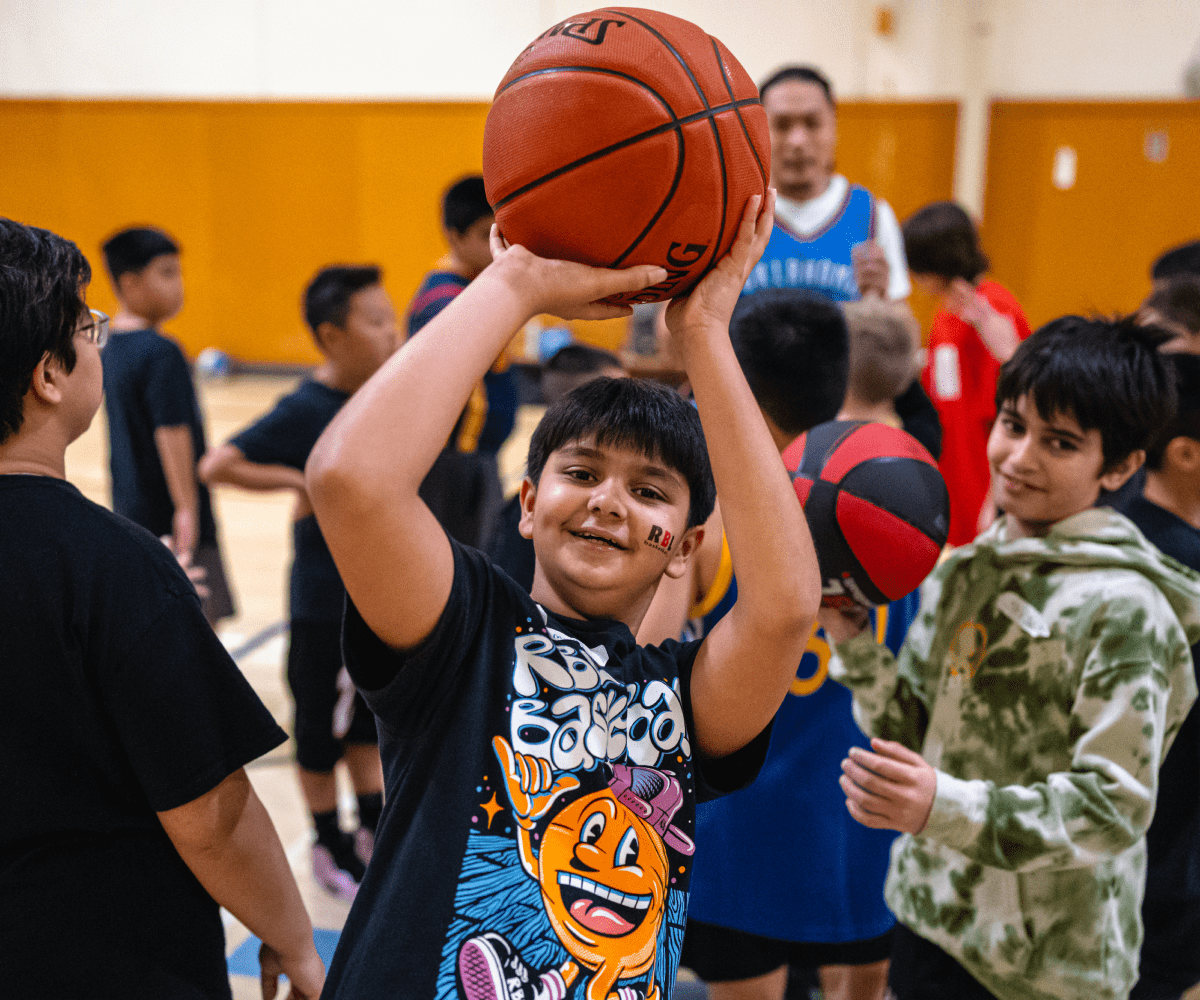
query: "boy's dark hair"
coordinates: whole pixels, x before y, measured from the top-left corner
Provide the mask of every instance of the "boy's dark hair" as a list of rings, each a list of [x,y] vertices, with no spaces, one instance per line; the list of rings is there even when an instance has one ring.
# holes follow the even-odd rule
[[[487,200],[483,178],[479,175],[471,175],[460,180],[451,186],[443,196],[442,209],[442,220],[446,228],[460,234],[465,233],[477,220],[495,214]]]
[[[551,404],[567,393],[598,373],[613,368],[622,369],[623,365],[616,355],[606,350],[579,343],[568,343],[557,351],[542,365],[541,380],[542,395],[547,404]]]
[[[107,269],[114,283],[125,273],[142,271],[155,257],[179,253],[179,245],[163,231],[152,227],[132,227],[118,232],[104,242],[102,249]]]
[[[689,487],[688,528],[704,523],[714,508],[715,489],[703,431],[697,410],[673,390],[645,379],[599,377],[586,382],[550,406],[535,430],[529,445],[526,474],[536,486],[551,454],[571,442],[592,438],[597,446],[625,447],[659,460],[682,475]]]
[[[759,94],[760,100],[764,100],[768,90],[777,84],[789,80],[796,80],[815,84],[821,88],[830,106],[836,109],[836,104],[831,84],[828,78],[820,71],[810,66],[800,66],[792,65],[778,69],[759,84]]]
[[[730,322],[730,336],[739,363],[759,406],[783,432],[796,436],[835,417],[844,400],[849,368],[848,330],[842,311],[836,304],[818,294],[802,289],[765,289],[740,299]]]
[[[1001,367],[997,382],[996,410],[1026,394],[1033,400],[1042,419],[1048,420],[1056,413],[1072,414],[1082,430],[1099,429],[1106,472],[1135,451],[1147,447],[1156,432],[1173,419],[1176,407],[1174,379],[1166,358],[1158,349],[1170,335],[1153,327],[1139,327],[1131,317],[1107,319],[1066,316],[1044,325],[1020,345],[1011,359]]]
[[[848,389],[858,400],[873,405],[892,401],[912,383],[917,371],[916,352],[920,337],[919,324],[907,307],[875,298],[848,302],[843,307],[849,334],[849,366]]]
[[[972,282],[988,269],[989,262],[979,245],[976,229],[968,214],[957,204],[947,201],[930,203],[918,210],[904,222],[902,229],[908,268],[912,273],[931,274],[947,279],[961,278]]]
[[[1163,280],[1152,292],[1143,304],[1142,308],[1156,313],[1165,320],[1183,327],[1193,334],[1200,334],[1200,274],[1180,274]]]
[[[1175,416],[1153,440],[1146,450],[1146,467],[1156,471],[1162,468],[1167,446],[1176,437],[1187,437],[1200,442],[1200,357],[1189,354],[1175,354],[1166,356],[1168,367],[1174,375],[1177,400],[1177,408]]]
[[[318,328],[321,323],[328,322],[339,328],[343,328],[349,311],[351,297],[358,291],[382,283],[382,269],[374,265],[358,265],[354,266],[329,266],[321,269],[310,281],[304,292],[303,306],[305,319],[315,338],[320,342]]]
[[[1200,240],[1196,240],[1164,252],[1153,264],[1151,273],[1152,279],[1156,281],[1183,275],[1200,275]]]
[[[75,366],[74,332],[86,307],[81,291],[92,278],[89,263],[74,243],[46,230],[26,226],[6,218],[0,218],[0,443],[18,432],[23,422],[23,399],[31,386],[33,371],[46,353],[56,358],[69,373]]]

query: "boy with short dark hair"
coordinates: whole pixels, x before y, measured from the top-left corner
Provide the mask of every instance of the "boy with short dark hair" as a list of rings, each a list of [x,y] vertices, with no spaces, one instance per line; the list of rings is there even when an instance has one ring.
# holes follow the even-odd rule
[[[1146,835],[1148,862],[1145,897],[1142,908],[1145,936],[1141,952],[1138,982],[1130,996],[1134,1000],[1175,1000],[1200,980],[1200,705],[1194,703],[1166,757],[1160,773],[1157,807]],[[1144,494],[1131,497],[1119,508],[1161,551],[1200,572],[1200,356],[1176,353],[1168,363],[1175,374],[1179,403],[1177,415],[1157,436],[1147,451]],[[1200,683],[1200,646],[1192,646],[1193,665]]]
[[[340,628],[346,593],[308,501],[302,469],[314,444],[341,407],[396,349],[396,318],[378,266],[328,266],[317,273],[304,291],[304,315],[324,360],[308,380],[279,400],[270,412],[203,457],[199,474],[206,483],[224,483],[252,490],[292,490],[296,495],[289,597],[290,635],[286,675],[295,705],[296,759],[302,793],[313,818],[317,838],[311,853],[314,878],[323,888],[344,901],[353,901],[370,855],[382,805],[382,782],[374,718],[360,696],[346,697],[352,689],[342,667]],[[359,828],[353,838],[339,827],[334,767],[340,760],[345,762],[358,800]]]
[[[663,268],[642,266],[620,271],[542,260],[493,236],[495,261],[425,332],[410,341],[342,410],[314,450],[307,471],[310,495],[350,596],[343,638],[350,672],[379,719],[388,794],[373,863],[344,929],[330,975],[329,997],[460,995],[464,1000],[637,997],[665,1000],[673,985],[686,906],[695,801],[746,784],[761,763],[772,717],[791,680],[819,600],[816,560],[800,507],[728,342],[727,323],[746,276],[769,236],[772,213],[752,198],[733,249],[686,300],[671,305],[667,320],[695,393],[698,411],[665,387],[630,379],[596,379],[550,408],[530,447],[521,530],[533,538],[538,563],[528,595],[476,551],[450,542],[416,492],[476,381],[516,330],[537,313],[601,319],[630,313],[599,300],[665,280]],[[713,478],[722,491],[730,548],[743,585],[738,605],[703,642],[639,648],[632,638],[663,575],[683,573],[713,502]]]
[[[445,530],[458,541],[482,548],[488,545],[504,498],[498,470],[497,453],[513,429],[517,407],[517,382],[505,350],[501,350],[470,396],[442,454],[438,457],[424,483],[422,496]],[[406,325],[409,338],[422,329],[492,262],[488,237],[495,218],[486,196],[482,175],[468,175],[449,187],[442,199],[442,229],[449,249],[422,282],[409,306]]]
[[[824,628],[839,641],[830,674],[854,691],[855,713],[875,752],[851,748],[841,781],[851,815],[867,826],[904,832],[893,851],[885,895],[899,921],[889,982],[899,1000],[929,997],[1083,1000],[1126,997],[1137,976],[1141,896],[1146,872],[1145,835],[1154,807],[1159,767],[1197,693],[1189,645],[1200,638],[1200,576],[1161,556],[1121,514],[1093,506],[1102,487],[1114,490],[1141,464],[1146,443],[1174,412],[1174,388],[1158,346],[1164,335],[1131,323],[1067,317],[1046,325],[1021,345],[1000,373],[996,394],[999,416],[987,444],[996,498],[1005,514],[972,544],[952,552],[923,585],[920,611],[897,658],[837,613],[821,611]]]
[[[105,352],[104,376],[105,404],[108,423],[113,509],[161,537],[169,536],[171,549],[205,570],[203,608],[212,625],[235,612],[219,548],[218,533],[208,489],[197,480],[196,463],[205,450],[204,425],[188,363],[177,343],[161,333],[159,326],[177,314],[183,306],[183,285],[178,244],[161,230],[145,227],[122,230],[104,242],[103,253],[120,309],[112,321],[112,336]]]
[[[0,711],[0,858],[0,958],[4,995],[34,1000],[66,998],[187,997],[229,1000],[221,904],[264,941],[260,954],[265,995],[285,972],[297,997],[316,999],[324,979],[309,920],[276,832],[243,767],[286,739],[203,618],[197,595],[172,554],[150,533],[86,499],[64,478],[65,451],[88,427],[102,402],[101,350],[108,336],[107,317],[87,309],[83,297],[91,269],[75,244],[47,231],[0,219],[0,593],[0,655],[6,692]]]

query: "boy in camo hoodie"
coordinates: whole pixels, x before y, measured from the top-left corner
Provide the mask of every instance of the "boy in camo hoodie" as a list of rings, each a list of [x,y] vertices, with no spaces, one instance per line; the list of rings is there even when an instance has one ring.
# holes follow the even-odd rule
[[[1158,769],[1196,693],[1189,646],[1200,638],[1200,576],[1157,551],[1125,517],[1094,506],[1101,488],[1116,489],[1141,465],[1147,440],[1171,418],[1175,390],[1156,348],[1160,335],[1129,324],[1068,317],[1051,323],[1024,342],[1002,370],[996,391],[999,415],[987,443],[996,501],[1005,514],[975,542],[955,550],[922,587],[920,612],[897,659],[843,614],[823,610],[822,622],[838,643],[830,675],[853,690],[856,721],[873,738],[871,752],[854,748],[842,766],[847,808],[864,825],[903,831],[894,847],[884,895],[899,919],[889,982],[899,1000],[994,997],[1003,1000],[1090,1000],[1126,997],[1137,976],[1146,863],[1145,832],[1153,815]]]

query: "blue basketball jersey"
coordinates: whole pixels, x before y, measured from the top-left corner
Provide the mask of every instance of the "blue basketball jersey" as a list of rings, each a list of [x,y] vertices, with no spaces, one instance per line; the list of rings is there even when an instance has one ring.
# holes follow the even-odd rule
[[[851,247],[874,237],[874,204],[872,195],[863,187],[851,184],[840,208],[825,227],[807,237],[794,232],[777,216],[770,239],[762,257],[746,281],[742,294],[749,294],[765,288],[805,288],[821,294],[834,301],[856,301],[860,296],[853,272]]]
[[[688,916],[703,922],[782,940],[817,943],[836,943],[869,939],[885,933],[895,922],[882,897],[894,832],[869,829],[851,818],[837,780],[851,744],[869,749],[869,742],[852,719],[850,691],[827,678],[831,649],[822,631],[815,629],[786,699],[775,717],[769,751],[758,777],[749,788],[697,806],[696,851]],[[874,624],[878,638],[896,652],[916,614],[919,600],[917,592],[876,611]],[[723,592],[712,588],[692,622],[703,633],[728,609],[737,586],[731,575]]]

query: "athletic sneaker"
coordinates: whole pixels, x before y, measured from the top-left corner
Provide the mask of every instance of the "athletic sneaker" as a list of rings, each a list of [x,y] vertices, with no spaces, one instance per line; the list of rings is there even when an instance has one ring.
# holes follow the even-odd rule
[[[315,881],[325,890],[341,901],[353,903],[360,886],[351,873],[338,866],[330,850],[322,844],[317,843],[312,846],[311,855],[312,873]]]
[[[503,936],[492,931],[468,939],[461,947],[458,959],[458,971],[465,1000],[564,1000],[568,987],[557,969],[535,978],[516,950]]]
[[[372,856],[375,839],[374,833],[366,827],[361,827],[354,832],[354,849],[357,856],[364,866],[369,865]]]

